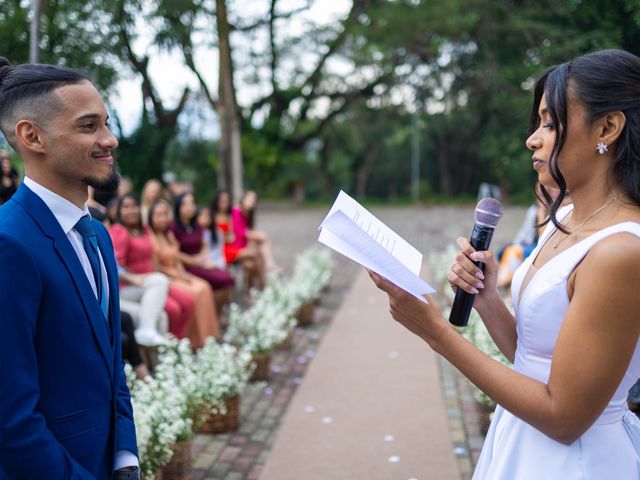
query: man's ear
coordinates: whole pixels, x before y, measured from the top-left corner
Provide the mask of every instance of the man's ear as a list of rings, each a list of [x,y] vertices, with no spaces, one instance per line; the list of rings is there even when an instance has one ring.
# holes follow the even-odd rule
[[[15,133],[17,142],[20,147],[26,151],[38,154],[42,154],[46,152],[46,133],[42,130],[38,124],[30,120],[19,120],[15,127]]]

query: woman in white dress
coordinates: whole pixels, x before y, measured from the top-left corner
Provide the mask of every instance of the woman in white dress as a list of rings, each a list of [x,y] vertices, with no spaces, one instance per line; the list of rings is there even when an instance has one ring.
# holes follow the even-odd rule
[[[473,479],[536,480],[579,480],[640,479],[640,420],[627,410],[626,393],[640,375],[640,294],[636,293],[640,282],[640,59],[622,50],[609,50],[586,55],[548,70],[536,84],[530,136],[525,143],[533,153],[533,166],[543,187],[560,189],[560,195],[549,206],[550,220],[536,248],[515,274],[512,289],[515,318],[500,299],[496,287],[497,264],[491,251],[475,252],[467,240],[459,237],[460,252],[447,275],[451,286],[476,294],[475,305],[497,346],[515,364],[512,369],[490,359],[451,328],[432,299],[425,304],[371,272],[375,284],[389,295],[391,315],[455,365],[468,378],[498,403]],[[570,191],[573,204],[559,209],[566,191]],[[473,260],[486,262],[484,274],[473,264]]]

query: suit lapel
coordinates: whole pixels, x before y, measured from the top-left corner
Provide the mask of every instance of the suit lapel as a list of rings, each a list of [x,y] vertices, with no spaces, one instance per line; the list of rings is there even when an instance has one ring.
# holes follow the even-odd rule
[[[111,377],[113,373],[113,364],[112,360],[113,354],[109,339],[108,325],[103,316],[102,311],[76,253],[52,212],[43,201],[22,183],[13,198],[24,207],[40,227],[44,234],[52,239],[54,247],[61,261],[65,266],[72,280],[73,284],[85,310],[86,317],[90,324],[97,344],[109,370]]]

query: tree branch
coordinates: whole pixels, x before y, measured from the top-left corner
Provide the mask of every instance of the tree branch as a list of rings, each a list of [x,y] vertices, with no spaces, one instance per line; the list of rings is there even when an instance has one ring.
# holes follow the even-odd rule
[[[298,136],[294,136],[286,141],[287,145],[294,149],[300,149],[310,140],[321,134],[330,122],[356,100],[370,97],[373,93],[375,87],[389,78],[390,74],[384,73],[373,81],[362,88],[341,94],[334,94],[329,97],[335,100],[339,99],[343,100],[338,107],[332,110],[314,126],[312,130]]]
[[[132,65],[142,77],[142,90],[144,99],[149,98],[151,100],[158,125],[162,127],[175,128],[178,116],[184,108],[190,92],[187,86],[185,89],[178,105],[174,110],[167,112],[164,107],[156,92],[148,72],[148,67],[149,57],[145,55],[141,61],[132,50],[130,38],[125,26],[124,15],[124,3],[120,1],[116,19],[127,57]]]
[[[277,0],[271,0],[269,15],[269,40],[271,57],[270,60],[271,77],[272,91],[274,93],[278,91],[278,87],[276,77],[276,70],[278,62],[278,54],[276,49],[275,34],[275,12],[276,8]]]
[[[328,48],[324,55],[320,58],[313,72],[304,80],[300,89],[302,91],[304,87],[308,87],[308,93],[303,96],[304,103],[301,109],[300,117],[301,121],[307,118],[311,100],[316,97],[316,90],[320,80],[322,71],[327,61],[338,49],[343,43],[351,27],[358,21],[358,17],[370,6],[372,0],[353,0],[352,6],[347,17],[342,23],[343,27],[340,33],[329,43]]]
[[[252,23],[244,25],[229,23],[230,31],[245,32],[243,33],[250,32],[260,27],[268,25],[271,21],[271,17],[267,19],[262,18]],[[309,10],[311,4],[307,3],[307,5],[296,9],[291,10],[288,12],[277,15],[274,19],[286,19],[290,18],[295,15],[304,11]],[[215,16],[215,12],[211,15]]]
[[[186,64],[194,74],[198,80],[200,86],[212,108],[217,111],[218,107],[219,99],[212,94],[207,84],[197,68],[194,61],[193,54],[193,49],[190,34],[191,33],[187,32],[186,33],[181,40],[184,59]]]

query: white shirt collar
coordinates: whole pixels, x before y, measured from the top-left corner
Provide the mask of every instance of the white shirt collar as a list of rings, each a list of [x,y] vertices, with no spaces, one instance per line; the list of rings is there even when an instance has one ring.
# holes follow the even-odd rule
[[[84,209],[81,209],[66,199],[39,184],[27,176],[25,176],[23,181],[29,189],[44,201],[60,224],[65,234],[67,236],[82,216],[89,214],[88,208],[85,203]]]

